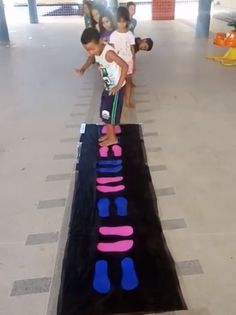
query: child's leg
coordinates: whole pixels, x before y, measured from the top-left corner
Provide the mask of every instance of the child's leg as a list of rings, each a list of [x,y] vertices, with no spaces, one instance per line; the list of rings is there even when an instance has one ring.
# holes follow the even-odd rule
[[[125,97],[125,105],[128,107],[133,107],[135,106],[131,103],[132,87],[132,75],[128,75],[126,79]]]
[[[101,147],[102,146],[107,146],[112,145],[117,143],[117,137],[115,131],[115,125],[121,124],[120,123],[121,115],[123,102],[124,92],[124,87],[115,95],[107,95],[104,99],[103,109],[101,113],[101,116],[106,125],[107,129],[107,137],[104,141],[100,142]],[[105,112],[104,108],[106,108]]]
[[[107,133],[99,138],[99,142],[102,142],[108,139],[108,131]]]
[[[133,81],[133,77],[131,77],[131,87],[134,88],[136,87],[135,83]]]
[[[108,108],[107,107],[107,102],[108,92],[104,90],[101,97],[100,115],[100,117],[103,121],[105,124],[106,122],[104,119],[104,110],[110,109]],[[99,138],[99,142],[101,142],[105,141],[108,137],[108,135],[106,134],[104,135]]]

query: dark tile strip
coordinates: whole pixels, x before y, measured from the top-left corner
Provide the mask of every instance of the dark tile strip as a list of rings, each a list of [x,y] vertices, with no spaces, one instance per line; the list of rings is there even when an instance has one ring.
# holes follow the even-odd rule
[[[58,240],[59,233],[58,232],[54,233],[54,232],[52,233],[48,233],[34,234],[28,235],[26,242],[26,244],[27,246],[32,245],[38,245],[43,244],[56,243]]]
[[[148,95],[148,92],[146,91],[139,91],[135,92],[135,95]]]
[[[172,187],[169,187],[165,188],[161,188],[156,190],[157,197],[158,196],[169,196],[174,195],[176,194],[174,188]]]
[[[79,124],[68,124],[64,127],[69,128],[80,128],[81,125]]]
[[[59,207],[64,207],[66,203],[66,199],[62,198],[60,199],[45,200],[41,200],[39,201],[37,209],[45,209]]]
[[[178,274],[182,276],[195,275],[203,274],[204,273],[201,265],[199,260],[188,260],[186,261],[181,261],[176,263],[176,266]]]
[[[167,167],[164,165],[155,165],[153,166],[149,166],[149,168],[151,172],[162,171],[167,170]]]
[[[163,230],[170,230],[183,229],[187,227],[185,220],[182,218],[178,218],[180,219],[173,219],[163,220],[161,221]]]
[[[158,132],[147,132],[146,134],[145,132],[143,136],[145,137],[154,136],[158,136]]]
[[[43,277],[45,278],[26,279],[22,280],[18,280],[13,283],[13,287],[12,289],[11,296],[16,296],[33,294],[49,292],[50,287],[51,283],[51,278]]]
[[[135,100],[135,103],[149,103],[152,101],[148,100]]]
[[[159,152],[163,150],[162,149],[161,147],[148,147],[147,146],[146,151],[151,153],[155,152]]]
[[[56,181],[69,180],[71,178],[71,174],[70,173],[66,173],[64,174],[56,174],[48,175],[46,178],[46,180],[47,182]]]
[[[78,104],[74,104],[74,106],[81,107],[85,106],[89,106],[89,103],[76,103]]]
[[[62,143],[73,143],[78,141],[78,138],[63,138],[59,141]]]
[[[70,115],[71,117],[84,116],[87,114],[85,113],[71,113]]]
[[[155,120],[151,119],[149,120],[144,120],[140,123],[148,124],[153,123],[155,123]]]
[[[152,112],[152,109],[137,109],[136,112],[139,113],[145,113]]]
[[[75,154],[71,153],[73,154],[58,154],[54,155],[53,160],[62,160],[69,159],[73,159],[75,158]]]

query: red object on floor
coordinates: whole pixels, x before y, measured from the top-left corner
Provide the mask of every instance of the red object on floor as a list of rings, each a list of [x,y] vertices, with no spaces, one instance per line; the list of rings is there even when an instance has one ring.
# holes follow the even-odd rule
[[[152,19],[155,20],[173,20],[175,17],[175,1],[177,0],[153,0],[152,3]]]

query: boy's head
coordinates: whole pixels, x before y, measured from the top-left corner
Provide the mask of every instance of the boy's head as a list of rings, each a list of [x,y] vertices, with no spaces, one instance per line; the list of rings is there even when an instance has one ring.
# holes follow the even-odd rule
[[[117,25],[118,29],[127,29],[128,27],[129,21],[130,23],[130,18],[128,9],[125,7],[121,6],[118,8],[117,15]]]
[[[139,50],[147,51],[151,51],[153,47],[153,40],[150,38],[143,38],[145,39],[140,39],[139,44],[138,42]]]
[[[128,2],[127,4],[127,8],[129,12],[130,18],[131,18],[135,15],[136,11],[136,4],[133,2]]]
[[[103,47],[103,42],[101,38],[100,34],[97,29],[93,28],[88,28],[86,29],[85,29],[81,37],[81,43],[82,43],[84,47],[91,56],[98,56],[101,54]]]

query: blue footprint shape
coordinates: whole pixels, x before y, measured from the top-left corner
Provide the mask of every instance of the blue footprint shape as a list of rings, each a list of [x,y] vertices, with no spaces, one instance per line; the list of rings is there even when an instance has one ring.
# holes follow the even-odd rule
[[[121,262],[122,272],[122,276],[121,285],[124,290],[129,291],[133,290],[139,285],[139,281],[135,270],[133,259],[129,258],[124,258]]]
[[[122,160],[118,159],[119,160],[102,160],[98,161],[98,165],[102,166],[105,165],[105,166],[107,165],[120,166],[122,164]]]
[[[108,264],[106,260],[99,260],[101,261],[97,261],[95,267],[95,272],[93,282],[93,288],[98,292],[102,294],[106,294],[107,293],[110,291],[111,287],[110,281],[108,275]]]
[[[102,168],[97,168],[97,172],[102,173],[118,173],[122,170],[122,166],[118,166],[114,167]]]
[[[118,217],[119,216],[127,216],[127,211],[128,203],[126,198],[122,197],[118,197],[115,199],[115,203],[117,210]]]
[[[97,204],[99,217],[100,217],[104,218],[109,217],[110,213],[109,211],[110,203],[109,199],[107,198],[101,198],[99,199]]]

